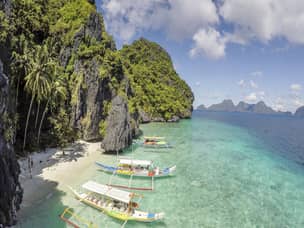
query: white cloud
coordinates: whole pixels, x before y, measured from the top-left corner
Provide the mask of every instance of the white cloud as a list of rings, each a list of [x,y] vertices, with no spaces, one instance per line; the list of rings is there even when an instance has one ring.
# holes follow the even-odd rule
[[[270,0],[256,0],[252,1],[236,0],[223,0],[220,9],[220,14],[226,22],[230,22],[234,28],[234,34],[247,41],[255,39],[263,42],[267,42],[275,38],[281,37],[292,43],[304,44],[304,1],[300,0],[290,0],[286,1]]]
[[[287,100],[281,97],[277,97],[274,102],[272,106],[273,109],[277,111],[287,111]]]
[[[284,105],[282,104],[275,104],[273,107],[274,110],[279,111],[285,111],[286,110]]]
[[[250,85],[253,89],[257,89],[258,87],[258,85],[252,80],[250,80]]]
[[[300,84],[292,84],[291,86],[290,84],[290,89],[294,92],[298,92],[302,90],[302,85]]]
[[[243,79],[241,80],[237,83],[241,88],[242,86],[242,88],[246,86],[246,84],[244,80]]]
[[[201,84],[202,83],[198,81],[194,84],[199,87]]]
[[[190,51],[190,56],[201,55],[214,59],[218,59],[225,56],[226,46],[231,43],[246,45],[256,41],[267,43],[277,38],[284,39],[289,43],[294,44],[304,44],[304,0],[256,0],[252,1],[238,0],[128,0],[103,0],[101,6],[107,28],[110,33],[124,42],[128,42],[137,35],[141,35],[145,31],[161,31],[165,33],[167,37],[174,40],[193,39],[194,43],[193,47]],[[231,25],[227,31],[226,26],[219,26],[221,22]],[[257,71],[255,76],[261,76],[262,72]],[[222,27],[220,32],[217,28]]]
[[[212,0],[189,0],[185,1],[181,0],[105,0],[102,4],[103,13],[107,27],[112,34],[123,41],[127,42],[137,34],[149,29],[154,30],[164,29],[168,37],[175,40],[179,40],[192,37],[199,29],[218,23],[219,17],[216,11],[216,7]]]
[[[161,23],[166,26],[167,36],[174,39],[178,40],[191,37],[201,28],[205,28],[211,25],[215,24],[219,22],[219,17],[216,11],[216,7],[212,0],[186,0],[188,1],[180,0],[168,0],[170,7],[162,12],[163,21]]]
[[[245,97],[245,101],[250,102],[256,102],[258,98],[257,97],[256,93],[250,93],[249,95]]]
[[[259,77],[263,75],[263,72],[261,71],[253,71],[255,72],[251,72],[250,75],[253,76]]]
[[[260,100],[264,100],[265,98],[265,92],[264,91],[260,91],[256,94],[258,94]]]
[[[214,29],[210,27],[207,29],[200,29],[193,37],[194,43],[195,41],[195,46],[191,49],[189,53],[191,57],[202,55],[212,59],[218,59],[224,56],[225,56],[225,43],[223,39],[221,37],[220,33]]]
[[[295,98],[297,99],[293,100],[293,104],[297,107],[296,108],[303,106],[304,106],[304,101],[301,99]]]

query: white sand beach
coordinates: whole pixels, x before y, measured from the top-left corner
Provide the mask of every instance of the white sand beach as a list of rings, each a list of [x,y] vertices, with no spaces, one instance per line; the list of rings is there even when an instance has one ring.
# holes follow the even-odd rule
[[[30,174],[28,166],[28,159],[26,158],[19,159],[20,168],[21,170],[20,181],[24,190],[23,201],[21,205],[21,214],[24,209],[42,201],[52,196],[53,191],[58,190],[66,190],[68,185],[72,185],[78,177],[77,174],[83,170],[85,170],[94,163],[94,162],[102,157],[102,150],[100,147],[100,143],[90,143],[82,141],[78,141],[65,150],[65,154],[63,154],[62,150],[54,148],[46,150],[38,153],[38,152],[31,154],[32,164],[33,164],[32,171],[32,178],[30,178]]]

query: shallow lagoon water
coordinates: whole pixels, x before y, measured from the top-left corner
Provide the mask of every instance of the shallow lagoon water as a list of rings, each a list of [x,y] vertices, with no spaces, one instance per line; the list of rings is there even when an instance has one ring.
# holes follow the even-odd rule
[[[140,126],[146,135],[152,135],[165,136],[175,147],[171,149],[146,149],[135,146],[125,151],[123,155],[141,159],[152,159],[157,165],[164,167],[177,164],[176,176],[155,180],[155,192],[141,192],[145,195],[141,202],[141,209],[153,212],[164,211],[166,215],[164,221],[151,224],[146,224],[130,222],[125,227],[225,227],[304,227],[304,168],[295,162],[291,161],[272,151],[274,147],[267,143],[266,139],[260,137],[249,129],[204,117],[196,114],[191,120],[185,120],[178,123],[154,123]],[[18,227],[66,227],[64,223],[59,220],[58,216],[65,206],[72,207],[81,216],[92,221],[100,227],[120,227],[122,223],[78,202],[66,188],[66,191],[59,191],[23,214],[21,222]],[[79,188],[82,183],[89,179],[95,180],[102,183],[108,183],[110,176],[98,170],[93,163],[89,169],[80,171],[76,174],[79,178],[73,187]],[[132,185],[150,187],[150,180],[135,179]],[[115,164],[117,156],[108,156],[102,155],[101,159],[104,163]],[[119,177],[113,179],[112,183],[123,184],[128,184],[128,179]]]

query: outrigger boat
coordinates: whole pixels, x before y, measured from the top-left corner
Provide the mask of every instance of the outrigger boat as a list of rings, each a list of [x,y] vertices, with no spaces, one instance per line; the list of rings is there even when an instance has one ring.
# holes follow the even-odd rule
[[[172,147],[167,141],[166,142],[164,137],[148,136],[150,137],[145,136],[147,137],[144,137],[144,142],[143,140],[142,146],[149,148],[170,148]]]
[[[172,173],[176,170],[176,166],[168,167],[170,168],[161,169],[158,167],[154,167],[153,162],[149,160],[138,160],[127,158],[121,158],[120,157],[118,166],[116,167],[106,165],[96,161],[96,165],[102,170],[109,173],[127,176],[144,177],[162,177],[172,175]]]
[[[142,196],[135,193],[128,192],[92,181],[89,181],[81,186],[88,191],[85,193],[81,193],[71,188],[77,199],[86,204],[94,208],[99,210],[108,215],[112,217],[126,222],[128,221],[153,222],[164,218],[164,213],[153,213],[145,212],[137,210],[139,206],[139,202],[132,201],[135,197],[142,198]]]

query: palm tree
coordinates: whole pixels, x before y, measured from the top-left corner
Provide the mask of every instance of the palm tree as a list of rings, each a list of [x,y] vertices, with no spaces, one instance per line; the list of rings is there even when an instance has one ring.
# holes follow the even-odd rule
[[[33,104],[35,98],[39,102],[44,99],[49,95],[51,88],[51,78],[53,74],[55,66],[54,62],[49,57],[46,44],[42,46],[37,46],[34,48],[34,52],[31,59],[25,80],[26,81],[25,88],[28,93],[31,94],[31,98],[30,105],[28,110],[25,129],[24,136],[23,146],[23,150],[25,149],[26,141],[27,137],[28,125]]]
[[[40,142],[41,129],[47,112],[51,101],[56,99],[59,98],[65,99],[67,95],[66,85],[65,84],[63,79],[59,76],[57,78],[57,75],[59,74],[55,73],[53,79],[54,77],[54,82],[52,82],[52,85],[45,108],[43,112],[39,126],[38,135],[38,146]]]
[[[18,103],[19,89],[21,77],[24,73],[28,71],[30,59],[30,53],[29,44],[28,40],[23,36],[25,35],[21,35],[18,43],[16,43],[16,50],[18,51],[13,51],[12,54],[12,62],[11,67],[13,79],[12,82],[16,83],[17,84],[15,105],[17,108]]]

